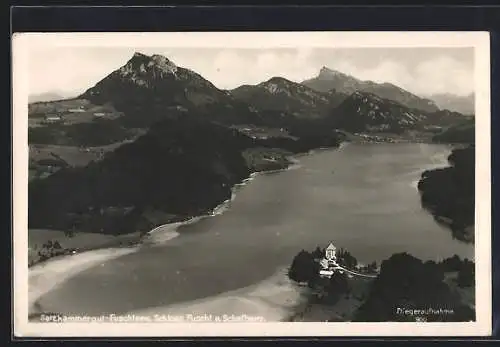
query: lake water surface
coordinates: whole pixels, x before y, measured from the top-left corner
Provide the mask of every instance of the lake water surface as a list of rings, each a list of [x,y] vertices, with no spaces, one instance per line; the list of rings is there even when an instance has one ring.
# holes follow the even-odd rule
[[[138,312],[176,304],[181,306],[200,299],[212,297],[260,283],[290,264],[294,256],[302,249],[312,250],[317,246],[326,247],[331,240],[339,247],[347,248],[361,263],[379,262],[397,252],[408,252],[418,258],[436,260],[456,254],[470,259],[474,259],[474,247],[452,239],[450,231],[435,222],[430,214],[422,209],[416,184],[423,170],[447,165],[446,160],[451,148],[441,145],[419,144],[348,144],[337,150],[323,150],[299,157],[299,168],[278,173],[257,175],[249,184],[237,188],[235,198],[224,213],[178,228],[179,236],[159,245],[141,247],[138,251],[108,260],[75,275],[40,298],[39,302],[45,311],[65,313],[98,315],[108,313]],[[213,310],[216,305],[206,306]]]

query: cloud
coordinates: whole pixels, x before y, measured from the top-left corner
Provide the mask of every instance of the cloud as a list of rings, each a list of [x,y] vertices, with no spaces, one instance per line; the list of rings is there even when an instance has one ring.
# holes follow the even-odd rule
[[[59,48],[57,49],[33,51],[29,61],[29,86],[30,94],[35,94],[54,91],[69,95],[75,95],[84,91],[106,76],[108,74],[124,63],[122,56],[117,54],[105,55],[99,54],[92,50]]]
[[[404,63],[393,60],[386,60],[381,62],[373,67],[367,68],[362,68],[358,67],[348,60],[340,60],[332,63],[330,67],[339,71],[346,73],[363,80],[369,80],[380,83],[385,82],[392,83],[419,95],[426,96],[441,93],[450,93],[460,95],[466,95],[470,93],[474,90],[474,78],[472,69],[465,64],[447,56],[439,56],[424,60],[412,68],[405,65]]]
[[[296,81],[300,81],[316,74],[319,69],[311,64],[310,57],[312,50],[308,49],[301,49],[292,51],[283,51],[269,50],[249,53],[242,50],[224,50],[217,53],[214,59],[213,64],[191,61],[184,64],[179,60],[179,64],[199,72],[220,88],[229,89],[235,88],[243,84],[256,84],[276,76],[281,76]]]
[[[360,68],[349,61],[341,61],[337,63],[335,69],[363,80],[368,80],[379,83],[388,82],[397,82],[399,85],[411,83],[414,77],[413,77],[408,69],[403,64],[393,61],[388,60],[380,63],[374,67],[368,68]]]
[[[471,92],[474,88],[474,76],[471,70],[467,68],[464,64],[445,56],[442,56],[435,59],[422,62],[416,68],[416,74],[419,78],[415,87],[423,93],[427,90],[429,94],[443,92],[449,92],[463,95]]]
[[[348,53],[357,57],[347,57],[332,53],[321,56],[312,48],[251,50],[235,49],[212,50],[149,48],[141,51],[147,54],[157,53],[165,55],[179,66],[188,68],[200,74],[222,89],[232,89],[244,84],[257,84],[275,76],[280,76],[298,82],[316,76],[322,66],[327,66],[361,79],[379,82],[390,82],[419,95],[427,95],[446,92],[464,95],[473,91],[473,72],[471,67],[465,63],[455,59],[450,55],[429,55],[416,64],[411,64],[403,59],[391,56],[380,59],[367,55],[366,51],[358,53],[352,51]],[[55,91],[78,94],[90,87],[126,62],[134,52],[133,48],[128,49],[76,48],[63,48],[59,47],[32,52],[29,69],[31,94]],[[371,62],[368,66],[361,64],[361,60]]]

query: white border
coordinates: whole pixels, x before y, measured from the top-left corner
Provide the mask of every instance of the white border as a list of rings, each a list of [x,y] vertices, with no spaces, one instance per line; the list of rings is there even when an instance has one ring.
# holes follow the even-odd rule
[[[491,334],[491,238],[490,83],[489,33],[485,32],[281,32],[205,32],[201,33],[32,33],[14,34],[12,39],[13,93],[13,161],[14,233],[13,237],[14,261],[14,332],[16,336],[34,337],[105,336],[109,337],[132,336],[175,337],[210,336],[262,336],[266,337],[289,336],[485,336]],[[237,323],[162,324],[132,323],[67,323],[63,324],[45,323],[28,323],[27,318],[28,279],[27,262],[27,200],[28,160],[27,129],[28,81],[27,76],[28,50],[37,46],[143,47],[231,47],[235,48],[360,47],[475,47],[476,131],[476,235],[475,250],[476,272],[476,307],[477,321],[468,323]]]

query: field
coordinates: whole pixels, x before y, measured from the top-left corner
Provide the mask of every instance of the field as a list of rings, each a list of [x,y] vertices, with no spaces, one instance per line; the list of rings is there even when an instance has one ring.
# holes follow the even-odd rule
[[[29,179],[44,178],[64,167],[83,167],[91,162],[100,160],[107,153],[126,143],[130,142],[145,132],[139,129],[124,129],[116,120],[124,115],[109,104],[95,105],[84,99],[68,99],[58,101],[33,103],[28,105],[29,137]],[[79,141],[83,138],[93,138],[91,142]]]
[[[33,103],[28,105],[28,122],[29,128],[52,127],[64,125],[69,126],[77,124],[88,123],[98,120],[113,120],[122,117],[123,113],[119,112],[111,104],[98,105],[92,104],[89,100],[83,99],[69,99],[60,101],[46,102],[41,102]]]
[[[49,249],[43,246],[48,244],[57,242],[60,246],[59,251],[61,255],[67,255],[95,249],[129,246],[136,243],[140,240],[141,236],[140,232],[134,232],[127,234],[117,236],[94,233],[76,233],[70,237],[65,235],[64,231],[43,229],[30,229],[28,232],[28,260],[30,265],[34,265],[45,258],[51,258]]]

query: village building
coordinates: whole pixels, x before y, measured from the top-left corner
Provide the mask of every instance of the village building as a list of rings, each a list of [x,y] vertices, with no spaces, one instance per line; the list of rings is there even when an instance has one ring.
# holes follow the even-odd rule
[[[52,114],[49,114],[45,115],[44,120],[44,122],[49,123],[59,122],[63,120],[63,119],[60,113],[56,113]]]
[[[83,105],[80,105],[80,106],[76,108],[68,109],[68,112],[73,113],[75,113],[86,112],[86,111]]]

